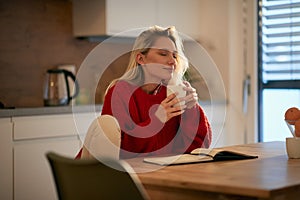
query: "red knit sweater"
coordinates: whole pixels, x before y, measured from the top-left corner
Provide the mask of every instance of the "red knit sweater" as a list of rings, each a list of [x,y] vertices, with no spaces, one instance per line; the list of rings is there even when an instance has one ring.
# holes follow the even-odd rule
[[[116,85],[109,89],[105,97],[101,115],[108,114],[114,116],[119,122],[121,129],[121,143],[120,158],[123,159],[141,156],[148,156],[168,154],[190,153],[193,149],[200,147],[208,147],[211,143],[212,134],[210,125],[206,116],[203,110],[198,104],[191,109],[187,109],[182,115],[172,118],[164,124],[160,122],[158,118],[154,114],[158,106],[166,97],[166,87],[162,86],[159,92],[155,95],[148,94],[139,87],[134,86],[124,81],[119,81]],[[80,151],[76,158],[80,158],[82,152]]]
[[[120,158],[125,159],[139,156],[143,156],[179,153],[188,153],[194,149],[200,147],[209,147],[212,135],[210,125],[201,107],[197,104],[194,108],[188,109],[180,116],[174,117],[164,124],[160,122],[154,114],[158,106],[166,97],[166,87],[162,86],[159,92],[155,95],[148,94],[139,87],[134,86],[124,81],[119,81],[116,85],[109,89],[104,101],[104,104],[102,110],[102,114],[108,114],[114,116],[118,121],[122,130],[121,135],[121,143]]]

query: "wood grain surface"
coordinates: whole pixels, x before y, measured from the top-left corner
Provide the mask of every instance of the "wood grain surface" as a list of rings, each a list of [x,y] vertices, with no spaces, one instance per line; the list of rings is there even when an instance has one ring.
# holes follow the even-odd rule
[[[143,163],[142,159],[130,159],[128,161],[137,172],[140,179],[152,199],[231,199],[295,199],[299,198],[300,192],[300,159],[288,159],[285,148],[285,142],[268,142],[266,143],[258,143],[225,147],[225,149],[238,151],[259,156],[257,159],[232,161],[224,161],[207,163],[189,164],[170,166],[158,168],[153,164]]]

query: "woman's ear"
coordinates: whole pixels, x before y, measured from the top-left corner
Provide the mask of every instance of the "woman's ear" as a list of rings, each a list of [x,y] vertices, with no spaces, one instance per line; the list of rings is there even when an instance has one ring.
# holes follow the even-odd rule
[[[136,56],[136,62],[141,65],[145,64],[144,59],[144,55],[142,53],[138,53]]]

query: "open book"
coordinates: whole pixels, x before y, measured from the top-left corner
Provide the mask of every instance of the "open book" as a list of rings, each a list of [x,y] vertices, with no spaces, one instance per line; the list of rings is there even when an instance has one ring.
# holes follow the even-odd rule
[[[249,159],[258,158],[258,156],[252,155],[247,154],[235,151],[220,149],[214,149],[198,148],[194,150],[189,154],[186,154],[169,156],[155,157],[150,157],[144,158],[144,162],[156,164],[161,165],[169,165],[184,164],[193,163],[206,162],[219,161],[232,160],[236,160]]]

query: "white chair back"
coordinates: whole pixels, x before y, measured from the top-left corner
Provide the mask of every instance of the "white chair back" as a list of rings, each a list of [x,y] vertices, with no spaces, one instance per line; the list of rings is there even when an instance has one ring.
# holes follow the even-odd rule
[[[99,159],[107,157],[113,159],[119,159],[120,146],[121,142],[121,132],[119,124],[117,120],[113,116],[109,115],[101,115],[94,120],[91,124],[85,137],[82,154],[81,158],[85,159],[86,158],[94,158]]]

